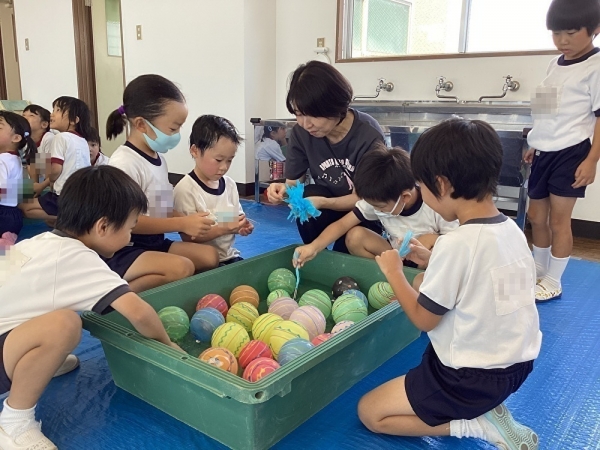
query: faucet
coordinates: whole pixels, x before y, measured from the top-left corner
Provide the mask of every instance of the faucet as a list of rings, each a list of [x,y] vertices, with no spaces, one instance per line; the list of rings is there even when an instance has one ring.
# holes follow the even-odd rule
[[[378,83],[375,90],[376,90],[376,94],[373,96],[355,96],[352,100],[354,101],[358,99],[373,99],[378,98],[381,91],[384,90],[387,92],[391,92],[394,88],[394,84],[390,82],[386,82],[385,78],[379,78]]]
[[[481,103],[483,99],[500,99],[505,97],[508,91],[517,91],[520,87],[520,83],[516,81],[513,81],[513,78],[510,74],[505,77],[505,82],[502,89],[503,93],[497,96],[483,96],[479,98],[478,102]]]
[[[436,97],[444,99],[452,99],[458,103],[459,101],[458,97],[454,96],[450,96],[440,95],[441,91],[451,92],[454,86],[452,82],[446,80],[445,76],[439,76],[438,84],[435,89]]]

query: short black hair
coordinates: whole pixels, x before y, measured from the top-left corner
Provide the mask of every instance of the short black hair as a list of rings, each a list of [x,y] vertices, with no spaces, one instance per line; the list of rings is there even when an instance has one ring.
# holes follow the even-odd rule
[[[547,29],[553,31],[578,30],[585,27],[589,36],[592,36],[594,30],[600,26],[600,2],[597,0],[553,0],[547,13],[546,22]]]
[[[299,113],[313,117],[338,118],[342,121],[346,115],[353,96],[353,91],[350,83],[342,74],[331,65],[317,61],[311,61],[300,66],[292,73],[286,101],[288,111],[292,114]]]
[[[196,120],[193,125],[190,137],[190,146],[195,145],[203,156],[205,151],[215,145],[220,138],[224,137],[230,140],[237,145],[241,144],[242,139],[232,122],[225,118],[213,115],[203,115]]]
[[[405,150],[399,147],[388,149],[380,142],[375,148],[365,153],[358,165],[354,177],[354,184],[356,193],[361,199],[383,202],[396,201],[404,191],[414,188],[416,184],[411,168],[409,155]]]
[[[87,139],[88,143],[96,143],[100,145],[102,143],[101,142],[98,130],[94,127],[90,127],[90,133]]]
[[[148,201],[146,196],[138,184],[128,175],[118,168],[106,165],[82,168],[76,171],[67,180],[59,197],[59,210],[56,223],[56,229],[77,236],[81,236],[89,232],[97,221],[104,217],[116,230],[122,228],[125,224],[131,213],[147,213]]]
[[[43,107],[39,105],[33,104],[29,104],[31,105],[27,105],[23,112],[30,112],[40,117],[42,122],[47,122],[48,124],[45,131],[47,132],[50,131],[50,111]]]
[[[455,199],[462,198],[467,200],[476,199],[480,201],[496,193],[502,162],[503,153],[501,141],[494,129],[486,122],[478,120],[468,120],[453,118],[440,123],[424,132],[416,142],[411,153],[411,164],[413,173],[417,181],[422,182],[438,198],[440,194],[437,182],[439,177],[446,177],[454,189],[450,197]]]
[[[4,110],[0,110],[0,117],[4,119],[11,128],[14,133],[21,136],[21,140],[16,144],[16,148],[22,151],[22,154],[28,165],[34,159],[37,152],[37,147],[31,136],[31,130],[29,122],[22,116],[13,112]]]
[[[263,135],[261,139],[262,142],[266,138],[270,138],[271,134],[272,133],[276,132],[283,128],[285,128],[285,126],[282,122],[276,121],[267,121],[264,125]]]
[[[90,133],[91,125],[91,114],[88,105],[81,100],[73,97],[63,96],[54,100],[52,106],[60,108],[63,112],[68,112],[68,117],[69,121],[75,123],[75,131],[87,140]],[[78,117],[79,121],[75,122]]]

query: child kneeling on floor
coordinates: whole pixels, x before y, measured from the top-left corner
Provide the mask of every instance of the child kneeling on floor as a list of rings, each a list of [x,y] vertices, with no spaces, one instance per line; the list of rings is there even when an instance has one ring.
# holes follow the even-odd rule
[[[535,264],[524,235],[515,223],[499,212],[493,202],[502,162],[502,146],[495,131],[486,122],[451,119],[428,130],[418,140],[411,154],[411,165],[416,179],[420,182],[423,200],[447,221],[459,220],[460,226],[437,240],[431,253],[413,238],[409,257],[416,262],[429,262],[420,291],[413,290],[403,274],[402,260],[396,250],[387,251],[375,258],[408,317],[420,329],[427,332],[431,341],[419,366],[366,394],[358,404],[360,421],[373,432],[403,436],[448,436],[481,438],[505,450],[532,450],[538,448],[538,437],[532,430],[514,421],[503,402],[521,386],[533,368],[533,361],[539,354],[542,339],[534,296],[535,283]]]
[[[2,355],[0,362],[0,393],[10,392],[0,415],[0,446],[3,450],[24,449],[56,449],[55,445],[41,433],[41,423],[35,421],[36,404],[52,377],[81,339],[82,323],[77,311],[89,310],[102,314],[115,310],[127,318],[138,332],[144,336],[180,350],[178,346],[171,342],[155,310],[130,290],[126,281],[109,269],[98,255],[109,257],[128,243],[139,214],[147,210],[147,198],[138,185],[125,173],[114,167],[102,166],[81,169],[71,175],[65,184],[60,196],[56,229],[16,244],[0,261],[0,348]]]

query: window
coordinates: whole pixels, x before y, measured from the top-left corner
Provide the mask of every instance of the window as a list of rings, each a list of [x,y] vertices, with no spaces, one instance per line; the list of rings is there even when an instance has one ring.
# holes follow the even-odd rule
[[[552,0],[339,0],[339,10],[338,61],[358,58],[404,57],[412,55],[433,55],[501,52],[546,51],[554,50],[550,33],[545,26],[546,13]]]

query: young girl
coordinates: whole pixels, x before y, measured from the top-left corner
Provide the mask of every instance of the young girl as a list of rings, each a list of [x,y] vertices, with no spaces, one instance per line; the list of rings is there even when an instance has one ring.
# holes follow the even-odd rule
[[[187,117],[188,111],[183,94],[172,82],[158,75],[142,75],[128,84],[124,92],[122,105],[109,116],[106,127],[108,139],[113,139],[124,131],[126,124],[130,127],[129,139],[112,154],[109,165],[120,168],[138,183],[148,198],[149,208],[147,215],[141,215],[131,237],[131,243],[106,261],[109,267],[126,280],[134,291],[138,292],[189,276],[196,272],[218,267],[219,260],[217,250],[210,246],[193,242],[173,242],[163,237],[166,232],[182,232],[194,240],[204,236],[215,222],[207,217],[207,212],[186,216],[173,212],[173,188],[168,179],[168,168],[163,154],[176,146],[180,140],[180,129]]]
[[[96,128],[92,127],[90,136],[88,137],[88,141],[90,156],[91,165],[94,166],[107,165],[109,161],[109,157],[103,154],[101,150],[101,142],[99,134]]]
[[[27,120],[15,113],[6,111],[0,111],[0,249],[15,242],[16,238],[22,227],[22,215],[17,206],[19,199],[19,191],[22,187],[23,171],[19,150],[23,150],[27,153],[35,152],[36,147],[30,135],[31,131]]]
[[[259,160],[273,160],[279,162],[285,161],[286,159],[282,151],[282,147],[286,145],[286,130],[284,125],[279,122],[271,124],[266,124],[264,127],[264,133],[261,140],[256,145],[256,154],[255,158]]]
[[[32,104],[26,107],[23,112],[23,117],[28,121],[31,128],[31,138],[36,143],[37,149],[37,155],[26,155],[27,169],[30,178],[33,182],[35,196],[40,195],[44,190],[50,186],[49,171],[45,170],[46,155],[49,162],[51,150],[51,144],[55,135],[50,129],[50,112],[46,109],[38,105]]]
[[[53,102],[53,111],[50,117],[50,126],[60,132],[53,139],[51,147],[51,170],[49,178],[53,191],[31,201],[19,205],[25,217],[37,219],[55,220],[58,212],[58,199],[61,191],[66,181],[73,173],[79,169],[90,166],[89,148],[87,142],[90,132],[90,112],[88,106],[81,100],[71,97],[64,96],[57,99]]]

